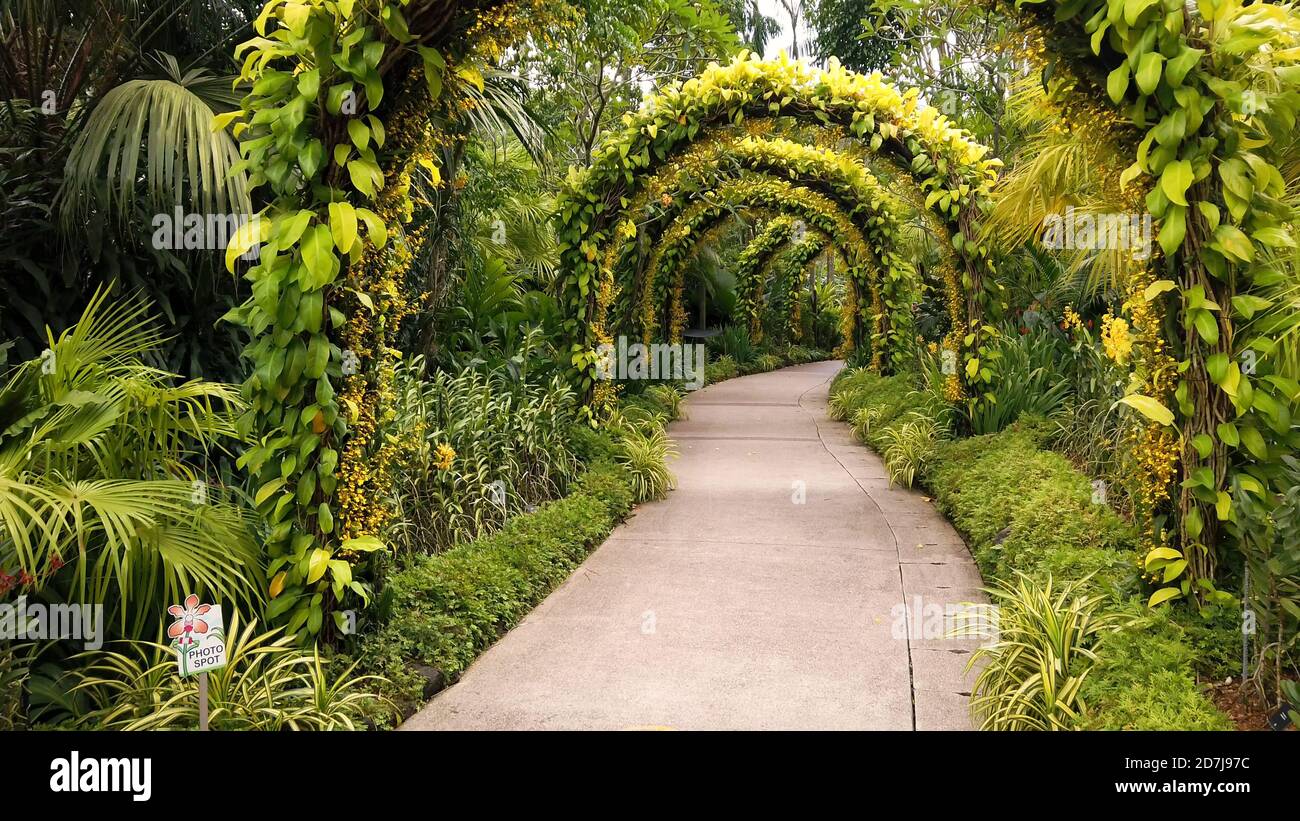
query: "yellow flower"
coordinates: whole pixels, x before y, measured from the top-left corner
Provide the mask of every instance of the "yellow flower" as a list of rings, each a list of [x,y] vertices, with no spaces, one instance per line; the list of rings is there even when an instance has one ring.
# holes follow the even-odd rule
[[[1103,318],[1101,336],[1107,356],[1120,365],[1127,364],[1133,348],[1133,338],[1129,331],[1129,324],[1123,319],[1106,314]]]
[[[452,447],[445,443],[440,443],[435,450],[434,457],[434,466],[443,471],[450,469],[454,460],[456,453]]]
[[[1073,328],[1082,328],[1082,320],[1080,316],[1072,307],[1067,305],[1064,310],[1064,317],[1062,325],[1062,330],[1069,330]]]

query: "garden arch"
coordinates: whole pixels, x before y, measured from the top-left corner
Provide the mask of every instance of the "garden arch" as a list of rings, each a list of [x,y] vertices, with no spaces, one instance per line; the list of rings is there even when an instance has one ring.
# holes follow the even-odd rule
[[[659,326],[660,306],[669,306],[668,340],[680,341],[685,315],[680,298],[683,274],[692,249],[713,227],[726,221],[736,208],[760,209],[801,219],[810,230],[824,234],[840,249],[848,266],[846,277],[852,284],[855,300],[872,306],[873,335],[882,329],[884,303],[878,286],[879,272],[884,266],[859,226],[846,216],[837,203],[824,194],[786,180],[750,174],[724,184],[704,198],[696,200],[685,206],[658,238],[643,277],[632,283],[639,291],[637,304],[645,309],[638,316],[643,337],[649,340]],[[861,342],[861,334],[856,332],[860,317],[856,315],[850,340]],[[602,335],[609,331],[603,322],[596,326]],[[610,314],[602,304],[601,319]]]
[[[841,125],[860,140],[914,172],[927,194],[927,202],[954,231],[954,241],[967,264],[965,279],[970,294],[978,294],[990,264],[979,242],[977,217],[1000,165],[980,146],[933,109],[918,102],[915,92],[901,93],[878,76],[862,76],[833,63],[821,73],[786,58],[766,62],[752,55],[743,55],[727,66],[713,64],[698,77],[672,86],[648,100],[643,109],[625,118],[626,128],[611,135],[586,171],[571,177],[559,200],[564,288],[573,363],[579,387],[589,395],[594,388],[592,373],[602,313],[609,305],[598,296],[610,283],[613,272],[602,267],[600,249],[623,228],[625,214],[644,181],[697,139],[707,137],[710,130],[756,118],[789,117],[806,122]],[[978,297],[969,297],[962,313],[961,330],[968,315],[979,316]],[[955,344],[959,331],[946,344]]]
[[[884,304],[894,315],[880,318],[882,340],[893,325],[907,326],[910,321],[910,306],[906,298],[911,267],[897,248],[898,227],[903,219],[903,205],[879,182],[862,161],[830,149],[804,145],[782,137],[770,138],[744,134],[732,139],[703,138],[681,150],[649,177],[623,210],[624,215],[602,249],[602,276],[618,278],[613,269],[625,270],[628,258],[644,247],[656,248],[655,253],[675,262],[673,250],[661,247],[662,224],[681,213],[691,198],[736,175],[757,174],[789,180],[832,198],[840,209],[856,221],[881,263],[882,275],[870,277],[873,304]],[[649,281],[656,282],[660,256],[653,257],[648,273]],[[608,323],[605,306],[600,306],[595,324],[602,328]],[[646,291],[645,300],[660,299],[664,294]],[[963,326],[953,323],[958,340]],[[646,303],[644,310],[650,314],[656,307]]]

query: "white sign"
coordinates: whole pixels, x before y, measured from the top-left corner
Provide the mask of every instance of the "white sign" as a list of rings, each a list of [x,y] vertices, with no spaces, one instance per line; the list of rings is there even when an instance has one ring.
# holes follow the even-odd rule
[[[167,612],[176,619],[168,628],[167,633],[178,653],[179,674],[183,677],[226,667],[227,661],[223,616],[219,605],[200,604],[197,596],[189,595],[182,605],[171,605]]]

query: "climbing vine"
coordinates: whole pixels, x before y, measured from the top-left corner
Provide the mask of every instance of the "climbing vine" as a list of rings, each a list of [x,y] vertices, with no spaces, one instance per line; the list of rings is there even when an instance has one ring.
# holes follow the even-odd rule
[[[982,291],[984,275],[992,265],[973,216],[982,207],[1000,164],[936,111],[919,103],[914,92],[902,93],[878,78],[855,74],[834,63],[825,71],[814,74],[801,64],[783,60],[766,62],[744,55],[726,66],[711,65],[701,76],[669,87],[649,100],[639,112],[625,116],[624,129],[611,135],[586,171],[572,173],[559,200],[560,237],[574,374],[584,392],[591,391],[594,356],[591,334],[595,292],[600,286],[600,252],[636,195],[639,184],[679,149],[715,127],[742,124],[747,118],[785,116],[842,127],[873,150],[888,153],[917,175],[926,192],[926,204],[956,229],[952,239],[968,268],[962,273],[969,290]]]
[[[252,334],[245,355],[253,370],[242,390],[250,409],[238,420],[241,432],[255,441],[239,460],[254,478],[254,504],[267,523],[270,584],[267,618],[285,621],[290,632],[308,638],[345,624],[342,605],[369,602],[370,586],[353,568],[384,546],[378,536],[388,521],[386,486],[404,443],[384,441],[381,430],[392,410],[393,336],[413,306],[398,280],[425,237],[400,230],[411,216],[410,177],[419,169],[440,183],[432,152],[444,137],[431,123],[447,89],[461,83],[483,83],[472,45],[497,54],[503,41],[519,36],[511,15],[534,4],[497,4],[439,9],[399,0],[270,0],[254,23],[257,36],[240,46],[241,80],[252,86],[239,111],[218,118],[219,127],[233,126],[252,186],[268,188],[270,204],[231,241],[226,266],[234,272],[237,259],[256,245],[259,259],[242,274],[253,286],[250,299],[227,316]],[[433,45],[460,35],[455,55]]]
[[[1144,207],[1159,222],[1157,274],[1128,300],[1135,330],[1149,335],[1156,316],[1175,313],[1183,333],[1172,351],[1153,350],[1151,338],[1139,344],[1156,361],[1144,365],[1127,401],[1153,423],[1139,435],[1139,461],[1163,478],[1175,440],[1182,471],[1175,544],[1152,543],[1143,565],[1164,584],[1151,598],[1153,604],[1185,596],[1214,596],[1217,532],[1234,521],[1234,488],[1264,498],[1278,487],[1280,458],[1298,446],[1291,420],[1300,387],[1271,369],[1269,358],[1275,341],[1249,320],[1270,304],[1260,292],[1271,280],[1270,254],[1295,246],[1282,202],[1286,188],[1273,156],[1277,139],[1292,132],[1300,102],[1300,25],[1287,7],[1227,0],[1200,0],[1194,9],[1174,0],[1094,0],[1070,3],[1022,3],[1038,36],[1142,132],[1132,165],[1121,174],[1122,187],[1147,177],[1151,182]],[[1175,359],[1176,379],[1171,379],[1164,355]],[[1083,41],[1087,48],[1063,46]]]

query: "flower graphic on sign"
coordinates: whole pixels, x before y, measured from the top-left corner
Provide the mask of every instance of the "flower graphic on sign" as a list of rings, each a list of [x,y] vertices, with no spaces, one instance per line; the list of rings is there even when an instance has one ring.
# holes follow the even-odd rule
[[[198,637],[208,632],[209,626],[206,620],[201,618],[211,610],[211,605],[200,604],[197,595],[190,594],[184,601],[183,605],[171,605],[166,612],[177,619],[167,628],[167,636],[172,639],[172,643],[180,652],[182,660],[186,658],[189,648],[198,641]]]
[[[180,675],[184,677],[196,673],[201,674],[227,666],[224,623],[221,606],[217,604],[203,604],[197,595],[189,594],[181,604],[168,606],[167,613],[175,619],[166,629],[166,635],[177,654]]]

